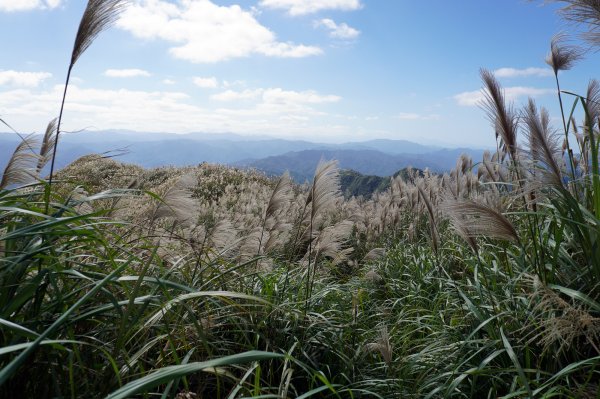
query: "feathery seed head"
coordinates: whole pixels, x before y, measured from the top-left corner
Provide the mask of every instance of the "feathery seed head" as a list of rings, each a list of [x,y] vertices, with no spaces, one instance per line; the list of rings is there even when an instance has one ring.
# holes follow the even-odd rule
[[[71,59],[70,68],[72,68],[79,58],[87,49],[101,32],[106,29],[117,19],[118,15],[126,6],[130,0],[88,0],[88,3],[80,22],[73,49]]]
[[[563,33],[559,33],[552,38],[550,46],[550,51],[546,57],[546,62],[552,69],[555,75],[558,75],[558,72],[568,70],[574,66],[576,62],[583,58],[583,52],[580,47],[568,44],[568,37]]]
[[[512,105],[507,105],[504,91],[493,74],[493,73],[483,68],[480,72],[485,88],[483,101],[481,105],[502,141],[504,148],[510,155],[516,163],[517,143],[518,118]]]

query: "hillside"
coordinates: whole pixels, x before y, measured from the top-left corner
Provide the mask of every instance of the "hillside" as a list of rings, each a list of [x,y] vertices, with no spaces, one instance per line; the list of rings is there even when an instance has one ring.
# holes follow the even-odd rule
[[[106,131],[66,134],[61,137],[61,148],[56,162],[59,169],[81,157],[93,153],[113,157],[123,162],[135,164],[142,167],[177,166],[192,166],[204,162],[251,167],[272,175],[279,175],[288,170],[295,180],[301,182],[310,177],[321,158],[339,160],[341,169],[351,169],[367,175],[390,176],[400,169],[411,166],[423,169],[428,168],[435,171],[448,171],[454,167],[457,157],[464,152],[476,159],[481,158],[482,151],[470,149],[441,149],[404,140],[375,140],[337,144],[316,143],[300,140],[271,139],[262,137],[248,137],[228,134],[221,135],[197,133],[180,135],[164,133],[145,134],[137,132]],[[3,168],[20,139],[16,134],[0,133],[0,168]]]
[[[253,161],[247,161],[236,164],[240,166],[246,166],[260,170],[271,175],[280,175],[287,170],[296,181],[301,182],[311,177],[316,166],[321,159],[337,159],[341,169],[347,169],[356,171],[362,174],[383,177],[394,175],[399,170],[410,167],[421,169],[428,168],[435,172],[443,172],[451,170],[456,164],[456,160],[461,154],[466,153],[476,159],[481,157],[482,151],[462,149],[454,150],[440,150],[425,154],[389,154],[374,150],[311,150],[297,151]]]
[[[340,188],[345,198],[356,197],[361,196],[365,198],[370,198],[375,193],[384,191],[389,188],[391,179],[390,177],[383,177],[371,175],[364,175],[358,172],[351,170],[342,170],[340,173]]]

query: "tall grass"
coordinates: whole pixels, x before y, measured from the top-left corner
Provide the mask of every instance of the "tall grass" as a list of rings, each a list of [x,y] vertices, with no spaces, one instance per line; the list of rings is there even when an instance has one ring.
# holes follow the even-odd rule
[[[499,140],[496,153],[486,153],[479,164],[462,155],[453,171],[443,175],[413,172],[393,179],[389,190],[369,198],[341,198],[335,162],[321,162],[310,185],[294,187],[286,176],[276,182],[258,173],[205,164],[195,167],[146,170],[97,156],[86,156],[45,180],[38,175],[56,151],[61,119],[51,122],[42,141],[25,137],[2,174],[0,195],[0,397],[212,397],[217,398],[398,397],[433,398],[474,397],[597,398],[600,394],[600,250],[599,85],[592,80],[585,96],[561,90],[558,71],[569,71],[581,54],[561,39],[551,41],[548,62],[555,74],[563,131],[553,129],[549,112],[530,101],[522,110],[507,102],[502,87],[491,73],[482,69],[486,113]],[[89,2],[78,37],[70,67],[111,19],[121,2]],[[567,18],[600,25],[600,15],[592,1],[564,1]],[[569,97],[575,102],[570,110],[563,107]]]

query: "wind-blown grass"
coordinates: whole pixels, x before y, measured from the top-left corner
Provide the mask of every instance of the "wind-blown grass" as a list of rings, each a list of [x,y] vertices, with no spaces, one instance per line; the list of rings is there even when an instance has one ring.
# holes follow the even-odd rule
[[[480,164],[463,155],[453,170],[442,176],[425,171],[391,179],[389,189],[370,198],[341,198],[336,163],[322,161],[311,184],[295,187],[286,175],[275,181],[259,173],[205,164],[196,167],[144,169],[91,155],[80,159],[58,173],[52,186],[38,175],[56,150],[61,120],[51,122],[40,145],[30,136],[19,145],[3,173],[0,188],[0,397],[45,397],[306,398],[310,397],[449,398],[481,397],[596,398],[600,391],[600,183],[597,84],[593,79],[585,96],[561,92],[558,71],[570,70],[580,53],[554,38],[548,63],[555,69],[565,140],[561,150],[549,113],[530,100],[522,112],[508,102],[494,74],[481,70],[486,96],[483,106],[499,140],[496,153],[486,153]],[[114,18],[122,2],[89,1],[69,70],[95,37]],[[576,21],[600,23],[591,1],[567,1],[566,14]],[[584,116],[580,124],[562,108],[562,97],[573,95]],[[580,154],[573,153],[569,141],[575,137]]]

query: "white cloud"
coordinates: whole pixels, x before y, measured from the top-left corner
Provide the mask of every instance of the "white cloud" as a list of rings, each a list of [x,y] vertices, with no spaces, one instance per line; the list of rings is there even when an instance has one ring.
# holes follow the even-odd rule
[[[245,100],[254,99],[259,97],[262,93],[262,89],[256,89],[254,90],[247,90],[241,91],[228,90],[211,96],[212,101],[213,100],[225,102]]]
[[[360,0],[261,0],[260,6],[273,9],[281,9],[286,10],[289,14],[294,16],[314,13],[325,10],[341,10],[348,11],[360,9],[362,6]]]
[[[525,69],[507,68],[501,68],[494,71],[495,76],[499,78],[504,78],[527,77],[533,76],[540,77],[546,77],[553,76],[553,71],[549,68],[540,68],[530,67]]]
[[[194,77],[193,81],[195,85],[201,88],[217,88],[218,86],[218,80],[214,77],[205,78],[201,77]]]
[[[28,11],[38,9],[52,9],[57,7],[61,4],[61,0],[0,0],[0,12],[7,12]]]
[[[340,101],[341,97],[334,95],[321,95],[315,91],[312,90],[299,92],[295,91],[288,91],[278,88],[274,89],[268,89],[263,92],[263,101],[270,103],[277,103],[281,104],[286,103],[305,103],[310,104],[333,103]]]
[[[504,89],[505,96],[506,100],[511,101],[517,100],[524,97],[537,97],[554,93],[555,89],[544,89],[519,86],[509,87]],[[464,106],[479,106],[484,99],[484,92],[483,90],[464,92],[453,96],[459,105]]]
[[[173,85],[177,82],[171,79],[165,79],[161,81],[163,82],[161,83],[168,85]]]
[[[44,80],[49,78],[53,75],[47,72],[22,72],[11,70],[5,70],[7,71],[0,70],[0,86],[3,85],[21,86],[28,87],[36,87]]]
[[[168,50],[174,57],[196,63],[213,63],[258,54],[275,57],[289,57],[296,58],[321,54],[322,50],[318,47],[278,41],[275,33],[259,23],[251,11],[246,11],[237,5],[219,6],[208,0],[182,0],[178,5],[162,0],[137,0],[134,4],[126,9],[117,23],[119,27],[130,32],[137,37],[151,40],[160,39],[175,44]]]
[[[104,72],[104,76],[119,78],[142,77],[148,77],[152,75],[149,72],[141,69],[109,69]]]
[[[288,105],[293,104],[297,105],[304,104],[313,104],[332,103],[340,101],[341,97],[334,95],[322,95],[312,90],[298,92],[294,91],[284,90],[280,88],[275,88],[263,89],[257,89],[238,91],[228,90],[224,92],[213,95],[210,99],[223,102],[228,102],[244,100],[261,99],[263,104],[280,105]]]
[[[186,93],[175,91],[106,90],[82,88],[71,84],[66,104],[64,124],[66,130],[76,130],[90,127],[96,129],[124,129],[153,132],[167,131],[176,133],[194,131],[219,132],[233,132],[245,134],[314,135],[316,131],[342,135],[341,129],[330,128],[327,119],[330,115],[317,107],[324,104],[339,101],[339,96],[322,95],[314,91],[290,91],[279,88],[255,90],[256,95],[243,103],[219,103],[219,107],[202,107]],[[0,91],[0,113],[18,129],[24,131],[40,131],[56,113],[64,86],[57,85],[52,90],[18,89]],[[347,126],[344,134],[352,133],[354,126]]]
[[[424,115],[416,113],[410,113],[402,112],[395,116],[396,119],[405,120],[430,120],[439,119],[439,115],[435,114]]]
[[[357,38],[360,34],[360,31],[349,26],[345,23],[338,24],[331,19],[322,19],[314,23],[316,27],[323,26],[329,30],[330,37],[338,39],[344,39],[348,40]]]

